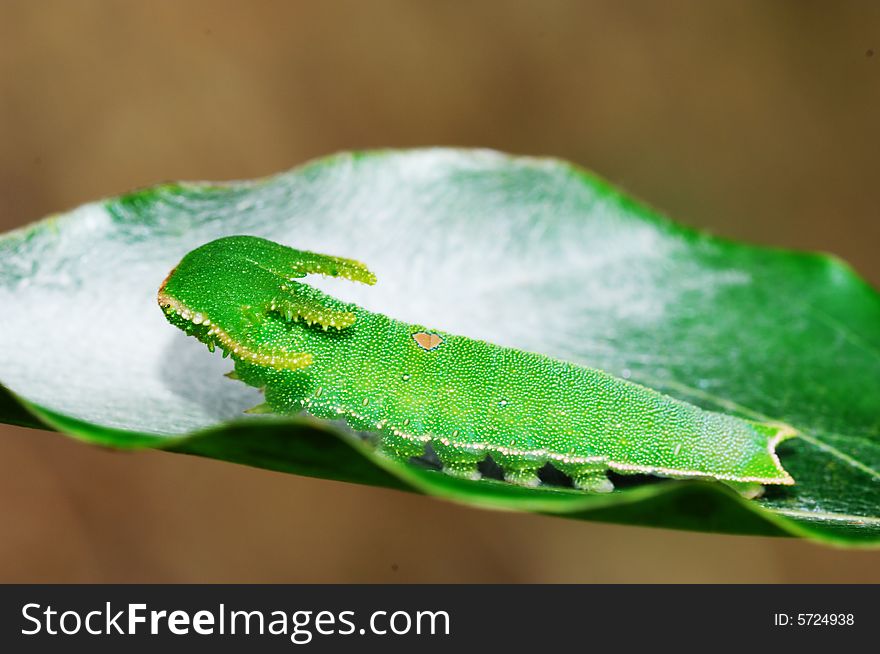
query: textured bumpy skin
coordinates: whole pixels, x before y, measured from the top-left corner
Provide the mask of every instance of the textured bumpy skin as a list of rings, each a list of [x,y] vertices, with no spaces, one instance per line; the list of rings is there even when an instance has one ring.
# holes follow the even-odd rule
[[[788,425],[755,422],[705,410],[595,369],[406,323],[340,301],[296,280],[314,272],[371,284],[377,281],[364,265],[353,260],[300,251],[256,237],[234,236],[215,240],[187,254],[161,285],[158,300],[169,321],[214,349],[218,346],[235,360],[235,378],[265,391],[266,403],[252,410],[291,414],[305,410],[319,418],[344,418],[354,429],[377,433],[377,446],[391,457],[404,458],[422,455],[429,442],[448,473],[478,479],[477,464],[489,455],[504,471],[507,481],[528,485],[538,484],[537,470],[548,463],[572,478],[577,488],[601,492],[613,490],[605,471],[722,480],[750,497],[759,493],[763,484],[794,484],[774,453],[777,443],[796,434]]]

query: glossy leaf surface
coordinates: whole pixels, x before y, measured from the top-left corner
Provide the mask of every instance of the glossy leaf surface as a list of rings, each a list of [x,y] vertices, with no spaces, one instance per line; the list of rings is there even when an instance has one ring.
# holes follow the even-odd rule
[[[78,209],[0,237],[0,382],[11,392],[0,399],[0,417],[8,422],[47,426],[88,441],[121,447],[160,447],[296,473],[407,489],[480,506],[563,514],[580,518],[736,533],[792,534],[840,544],[877,545],[880,531],[880,296],[844,264],[829,256],[759,248],[716,238],[673,224],[589,174],[563,162],[512,157],[486,151],[424,150],[334,156],[266,180],[248,183],[163,185]],[[156,288],[185,253],[204,242],[229,234],[249,234],[366,262],[380,280],[374,288],[321,279],[314,284],[343,299],[399,319],[603,369],[705,407],[745,417],[789,422],[803,435],[780,446],[782,462],[798,483],[790,488],[771,488],[761,500],[747,501],[713,483],[624,478],[617,492],[605,497],[550,487],[527,489],[492,481],[471,482],[449,478],[436,471],[385,461],[340,425],[307,418],[246,418],[240,411],[261,402],[257,391],[222,376],[232,365],[167,324],[156,304]]]

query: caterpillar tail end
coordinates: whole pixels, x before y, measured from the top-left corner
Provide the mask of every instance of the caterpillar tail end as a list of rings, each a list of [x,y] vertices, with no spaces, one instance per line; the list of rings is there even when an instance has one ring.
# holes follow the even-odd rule
[[[769,422],[765,423],[758,423],[768,435],[768,442],[767,449],[775,468],[778,473],[778,479],[773,481],[772,484],[785,485],[793,485],[797,482],[783,467],[776,451],[777,446],[785,441],[798,437],[798,433],[795,428],[785,423],[779,422]]]
[[[761,440],[765,450],[748,465],[747,473],[738,478],[723,479],[724,483],[736,491],[745,498],[752,499],[759,497],[764,493],[764,486],[771,485],[792,486],[797,482],[783,467],[776,450],[780,443],[798,436],[797,430],[788,424],[780,422],[765,422],[749,421],[754,430],[766,440]]]

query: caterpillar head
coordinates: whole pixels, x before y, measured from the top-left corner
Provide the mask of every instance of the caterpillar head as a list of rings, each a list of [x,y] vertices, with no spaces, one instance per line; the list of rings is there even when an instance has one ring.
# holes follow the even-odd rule
[[[354,260],[297,250],[254,236],[230,236],[211,241],[188,253],[169,274],[159,288],[158,301],[170,322],[205,343],[212,350],[219,345],[227,355],[246,361],[279,369],[299,369],[312,364],[312,353],[290,351],[273,344],[270,332],[273,323],[301,322],[308,327],[318,326],[324,329],[345,329],[354,323],[355,315],[341,302],[297,280],[311,273],[339,277],[372,285],[377,279],[363,264]]]

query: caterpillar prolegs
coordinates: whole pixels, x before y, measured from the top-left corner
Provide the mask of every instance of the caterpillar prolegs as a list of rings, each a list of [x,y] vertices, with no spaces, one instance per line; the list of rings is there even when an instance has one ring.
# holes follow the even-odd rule
[[[304,410],[319,418],[345,419],[353,429],[375,433],[378,449],[397,460],[423,455],[429,443],[448,474],[478,479],[478,464],[489,457],[502,468],[506,481],[529,486],[539,484],[538,470],[549,463],[585,491],[606,492],[614,489],[606,471],[721,481],[752,497],[766,484],[795,484],[776,456],[776,445],[797,433],[786,424],[757,422],[706,410],[601,371],[540,355],[402,322],[340,301],[298,280],[313,272],[374,285],[376,278],[363,264],[349,259],[300,251],[255,236],[232,236],[212,241],[188,253],[162,284],[157,298],[169,321],[213,349],[219,347],[235,361],[235,378],[265,391],[265,403],[253,410],[290,415]]]

